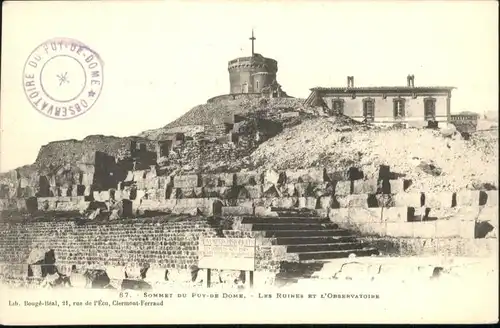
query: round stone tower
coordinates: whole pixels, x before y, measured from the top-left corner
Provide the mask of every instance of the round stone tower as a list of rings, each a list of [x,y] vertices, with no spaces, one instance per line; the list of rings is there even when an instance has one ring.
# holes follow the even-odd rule
[[[252,36],[250,39],[252,42],[252,57],[242,57],[229,61],[228,65],[228,69],[230,77],[230,94],[249,93],[260,93],[269,88],[277,84],[276,77],[278,69],[276,60],[268,58],[254,52],[254,42],[255,38],[252,30]]]

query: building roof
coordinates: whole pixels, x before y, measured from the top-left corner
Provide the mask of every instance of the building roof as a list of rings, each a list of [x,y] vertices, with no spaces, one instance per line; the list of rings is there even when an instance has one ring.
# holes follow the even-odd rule
[[[440,90],[445,91],[450,91],[456,88],[455,87],[447,86],[425,86],[419,87],[397,86],[368,86],[366,87],[315,87],[310,89],[310,91],[343,92],[347,92],[345,93],[360,91],[392,92],[409,91],[411,92],[436,91]]]

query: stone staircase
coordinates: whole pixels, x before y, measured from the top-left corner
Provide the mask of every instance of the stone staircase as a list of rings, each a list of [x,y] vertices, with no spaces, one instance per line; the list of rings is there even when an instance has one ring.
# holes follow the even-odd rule
[[[273,215],[261,217],[253,216],[244,216],[242,224],[250,226],[252,231],[258,231],[263,232],[265,238],[274,238],[273,244],[277,245],[286,246],[286,252],[291,255],[295,255],[299,262],[313,260],[323,260],[339,258],[347,258],[351,254],[358,256],[364,256],[379,255],[378,250],[358,240],[357,236],[349,230],[340,228],[336,223],[332,223],[329,219],[318,216],[313,210],[272,208]]]

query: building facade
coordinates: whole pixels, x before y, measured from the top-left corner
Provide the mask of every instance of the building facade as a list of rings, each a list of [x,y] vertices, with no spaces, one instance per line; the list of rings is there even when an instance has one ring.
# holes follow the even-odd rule
[[[389,125],[400,124],[406,126],[427,126],[431,122],[449,122],[451,118],[451,92],[455,87],[440,87],[436,86],[428,87],[414,87],[414,75],[408,75],[406,86],[383,87],[354,87],[354,77],[350,76],[347,79],[347,86],[330,88],[320,87],[312,88],[310,96],[306,100],[306,104],[310,106],[323,106],[326,112],[331,115],[339,113],[361,122]]]

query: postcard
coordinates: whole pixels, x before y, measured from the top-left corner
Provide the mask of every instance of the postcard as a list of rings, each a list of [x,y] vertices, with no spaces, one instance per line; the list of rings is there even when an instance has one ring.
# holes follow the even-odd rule
[[[356,323],[497,323],[498,313],[498,3],[486,1],[171,1],[7,1],[3,3],[0,156],[0,323],[15,325],[67,324]]]

